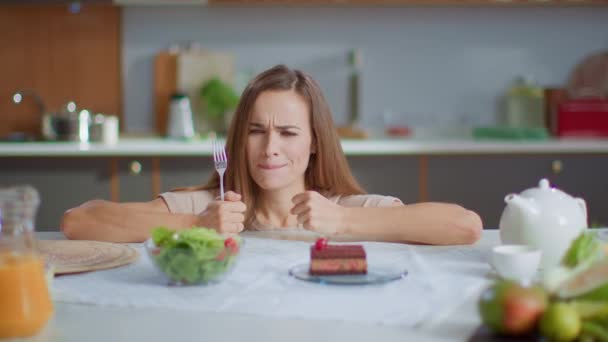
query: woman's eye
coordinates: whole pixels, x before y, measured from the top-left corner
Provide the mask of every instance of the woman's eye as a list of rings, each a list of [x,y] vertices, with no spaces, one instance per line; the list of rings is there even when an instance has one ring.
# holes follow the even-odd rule
[[[250,129],[249,132],[249,134],[260,134],[265,132],[263,130],[255,129]]]
[[[284,131],[280,133],[284,136],[296,136],[297,134],[297,133],[286,131]]]

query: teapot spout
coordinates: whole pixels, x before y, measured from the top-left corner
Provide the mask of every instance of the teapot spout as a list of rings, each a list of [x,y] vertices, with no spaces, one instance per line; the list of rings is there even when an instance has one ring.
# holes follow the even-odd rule
[[[534,202],[529,199],[516,194],[508,194],[505,198],[505,202],[518,210],[525,215],[529,214],[534,215],[538,214],[539,212],[538,208]]]

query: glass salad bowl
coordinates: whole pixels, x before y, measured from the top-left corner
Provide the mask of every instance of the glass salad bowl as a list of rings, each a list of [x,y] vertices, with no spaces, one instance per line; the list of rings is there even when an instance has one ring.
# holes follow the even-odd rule
[[[161,226],[152,230],[152,237],[145,241],[144,245],[147,255],[156,267],[168,280],[169,285],[202,285],[218,283],[224,279],[234,267],[244,241],[238,236],[224,236],[212,229],[202,228],[194,228],[182,230],[172,230]]]

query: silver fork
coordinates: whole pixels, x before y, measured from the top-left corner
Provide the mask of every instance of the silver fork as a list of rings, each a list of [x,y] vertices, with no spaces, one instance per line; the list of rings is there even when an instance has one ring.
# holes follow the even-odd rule
[[[227,167],[227,156],[226,156],[224,144],[216,139],[212,140],[213,157],[215,168],[219,175],[220,179],[220,192],[221,200],[224,201],[224,194],[223,177]]]

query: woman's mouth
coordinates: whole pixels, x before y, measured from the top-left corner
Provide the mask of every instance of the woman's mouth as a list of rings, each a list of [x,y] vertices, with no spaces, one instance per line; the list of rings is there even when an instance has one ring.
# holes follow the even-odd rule
[[[281,168],[285,166],[287,164],[258,164],[259,167],[264,170],[276,170]]]

